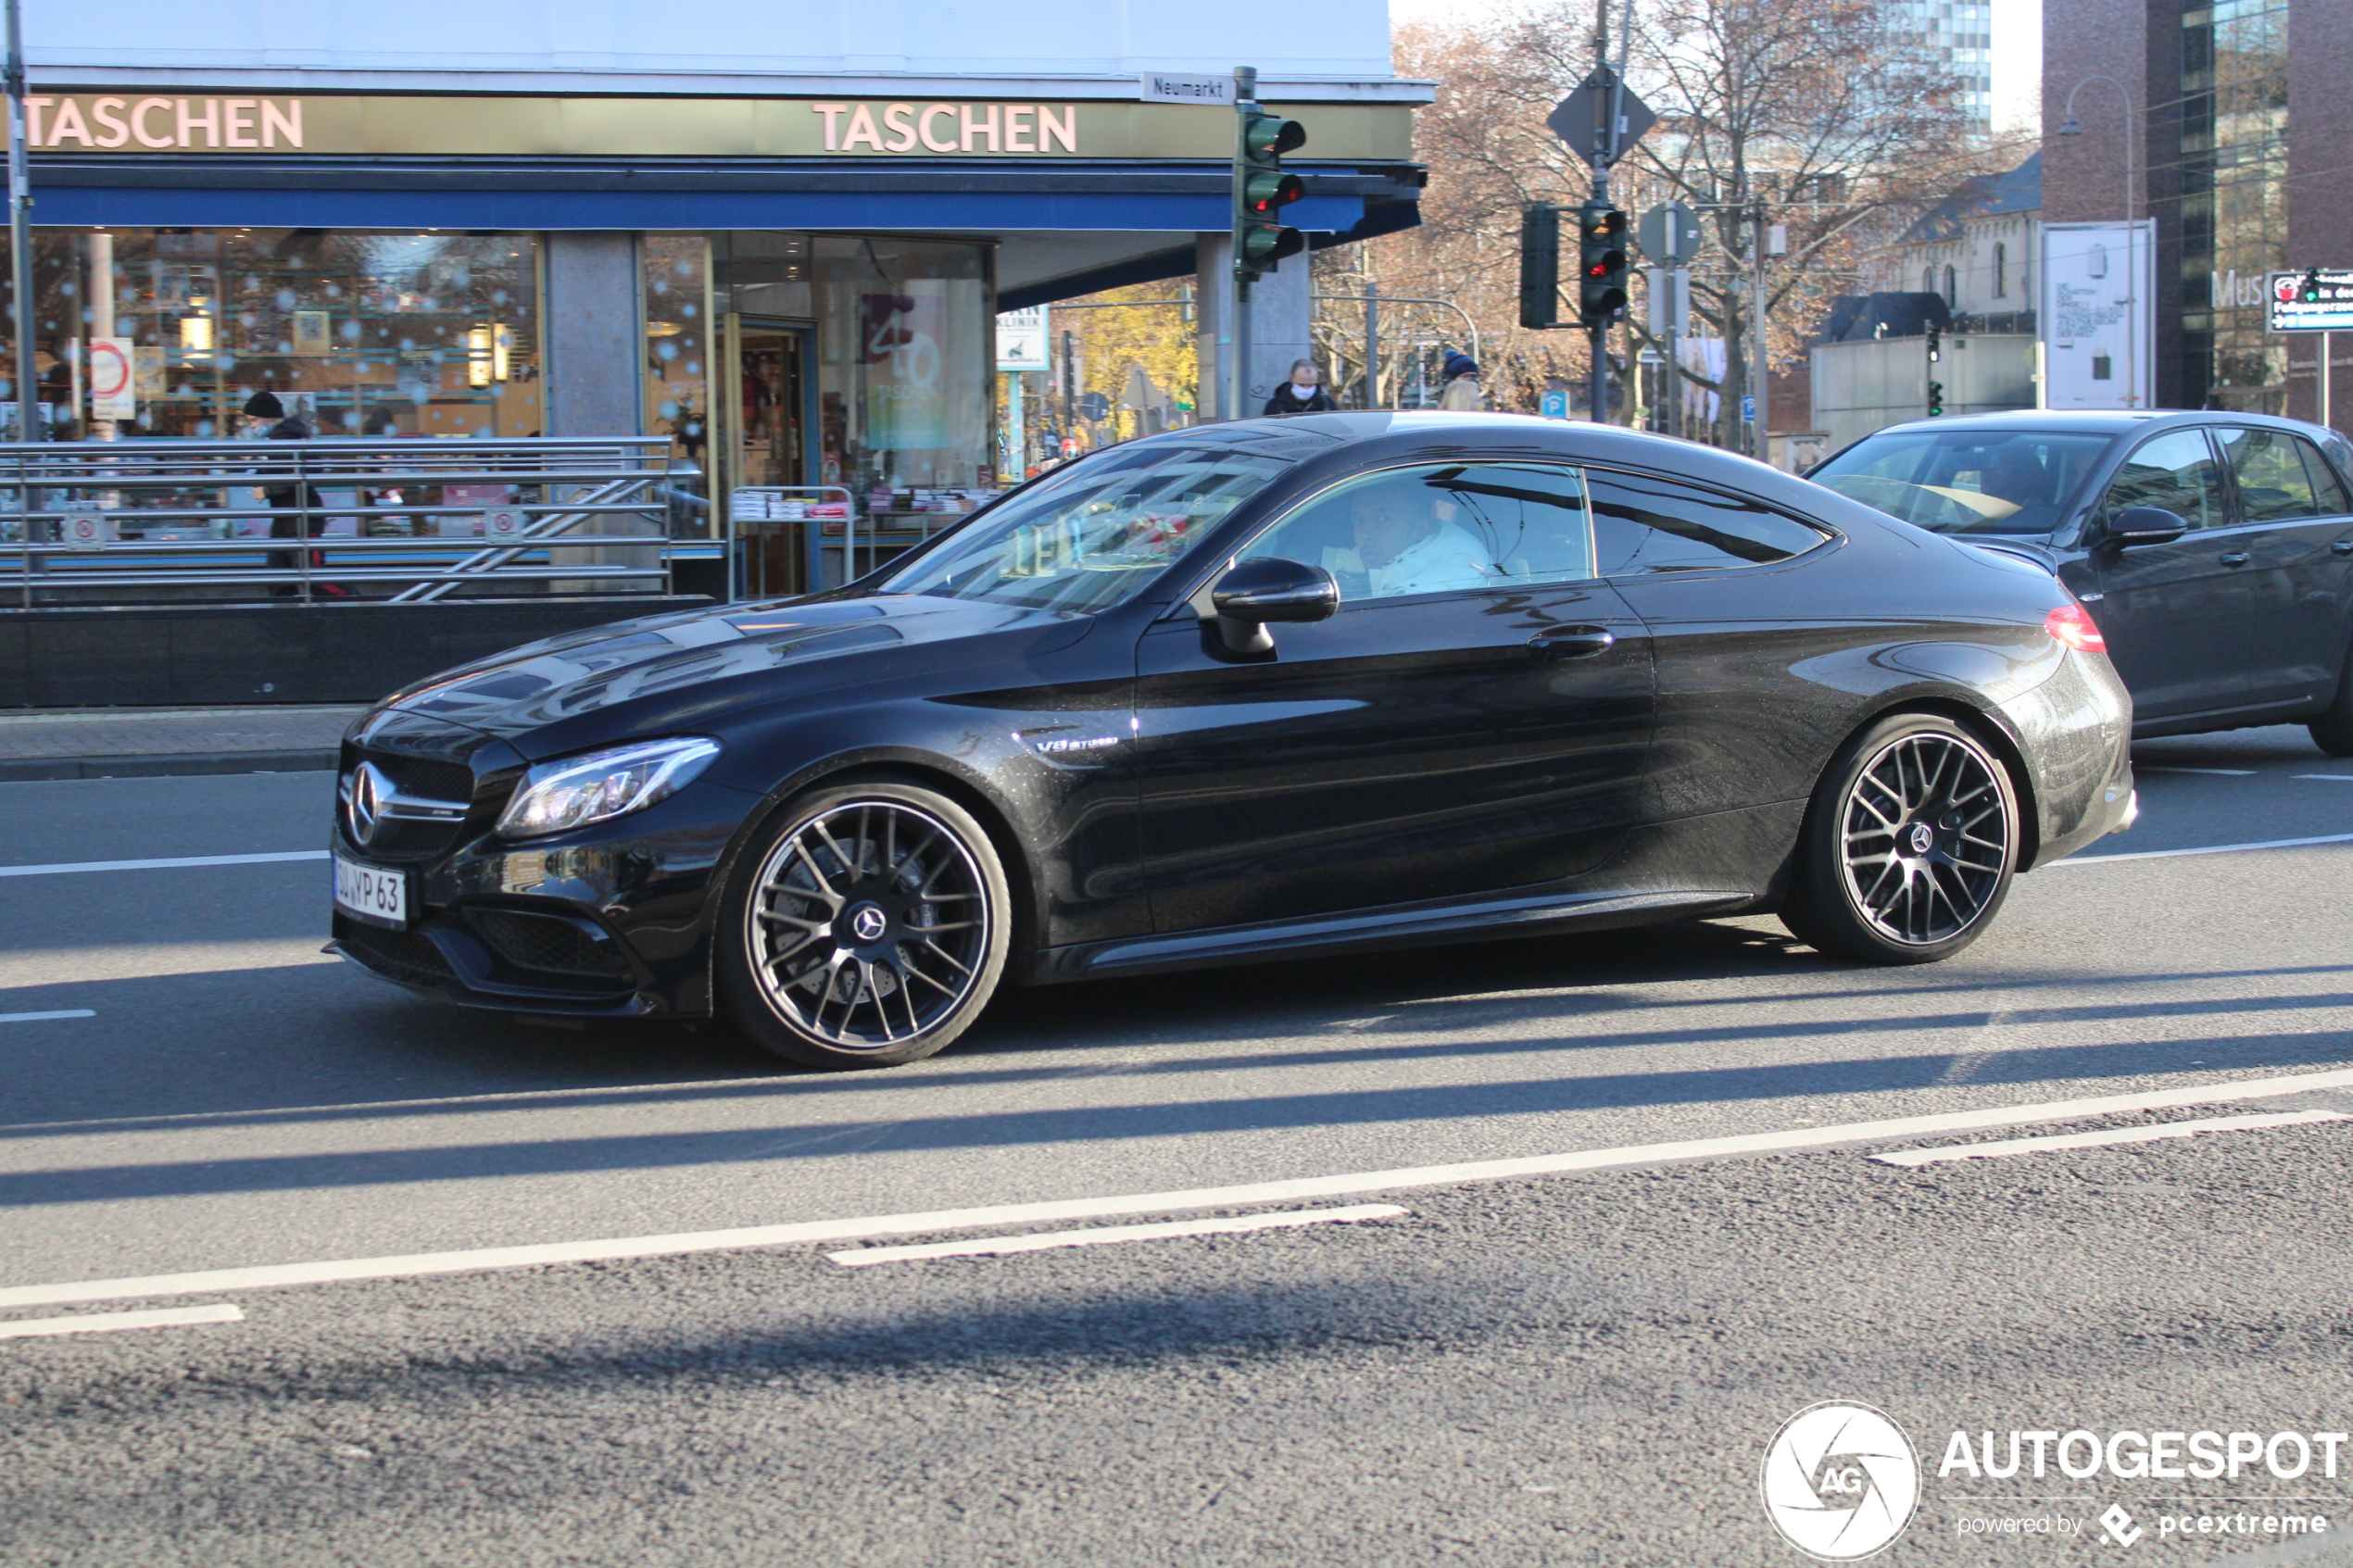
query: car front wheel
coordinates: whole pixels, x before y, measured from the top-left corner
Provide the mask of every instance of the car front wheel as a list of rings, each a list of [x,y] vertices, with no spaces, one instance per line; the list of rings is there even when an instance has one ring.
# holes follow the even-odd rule
[[[2308,723],[2308,730],[2315,744],[2326,754],[2334,758],[2353,757],[2353,653],[2349,653],[2342,667],[2335,695],[2329,708]]]
[[[821,789],[791,804],[745,859],[718,936],[722,997],[728,1020],[761,1047],[800,1064],[829,1068],[898,1066],[931,1055],[959,1036],[985,1008],[1003,972],[1008,949],[1010,898],[1002,864],[981,825],[952,799],[913,784],[882,781]]]
[[[1989,925],[2010,887],[2018,851],[2019,807],[2007,768],[1968,730],[1937,715],[1910,713],[1882,719],[1851,740],[1826,771],[1806,815],[1782,919],[1795,935],[1821,951],[1883,965],[1936,961],[1962,950]]]

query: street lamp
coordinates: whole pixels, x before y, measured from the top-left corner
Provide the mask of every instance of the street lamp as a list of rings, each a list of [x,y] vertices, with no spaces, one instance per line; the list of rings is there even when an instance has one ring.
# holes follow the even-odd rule
[[[2130,89],[2115,78],[2103,75],[2092,75],[2080,80],[2069,92],[2057,134],[2072,136],[2083,134],[2082,128],[2074,112],[2075,96],[2083,86],[2102,82],[2116,87],[2124,101],[2125,112],[2124,141],[2125,220],[2132,221],[2135,207],[2133,115],[2136,111]]]

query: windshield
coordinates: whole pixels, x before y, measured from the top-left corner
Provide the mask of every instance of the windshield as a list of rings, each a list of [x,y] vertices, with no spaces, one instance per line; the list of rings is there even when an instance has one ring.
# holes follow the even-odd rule
[[[1886,431],[1869,437],[1808,473],[1810,480],[1917,526],[1946,533],[2048,534],[2060,525],[2071,501],[2115,439],[2108,435],[1977,430],[1935,431]]]
[[[882,584],[880,593],[927,595],[1078,612],[1095,611],[1129,598],[1291,464],[1285,459],[1226,448],[1151,445],[1115,449],[1084,458],[993,509]]]

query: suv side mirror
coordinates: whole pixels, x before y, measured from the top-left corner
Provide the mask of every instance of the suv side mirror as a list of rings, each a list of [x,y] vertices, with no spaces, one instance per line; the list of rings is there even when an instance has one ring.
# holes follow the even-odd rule
[[[1338,581],[1322,567],[1277,558],[1253,558],[1231,567],[1214,584],[1210,597],[1226,647],[1237,653],[1268,653],[1276,646],[1265,623],[1316,621],[1331,617],[1340,601]]]
[[[2127,509],[2108,520],[2102,533],[2102,542],[2122,546],[2168,543],[2177,539],[2189,531],[2188,523],[2173,511],[2152,506],[2136,506]]]

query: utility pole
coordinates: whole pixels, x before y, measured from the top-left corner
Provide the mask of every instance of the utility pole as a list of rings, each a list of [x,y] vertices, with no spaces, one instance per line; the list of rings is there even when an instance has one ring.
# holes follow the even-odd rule
[[[1752,251],[1753,263],[1751,323],[1752,331],[1750,393],[1755,401],[1756,417],[1752,425],[1752,457],[1769,462],[1769,358],[1767,340],[1767,211],[1760,189],[1755,189],[1753,211]]]
[[[38,395],[33,343],[34,317],[29,227],[31,204],[27,144],[26,85],[21,40],[20,0],[6,0],[6,86],[8,101],[10,140],[8,154],[11,283],[14,302],[14,350],[19,441],[38,440]]]
[[[1366,280],[1365,310],[1365,408],[1371,409],[1379,407],[1378,382],[1379,375],[1378,284],[1369,275]]]

